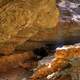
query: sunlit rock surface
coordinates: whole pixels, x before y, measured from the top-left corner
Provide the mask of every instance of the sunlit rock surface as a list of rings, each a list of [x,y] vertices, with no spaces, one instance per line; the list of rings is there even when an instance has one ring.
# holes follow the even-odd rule
[[[59,19],[60,23],[58,23],[58,25],[53,29],[47,29],[47,32],[45,28],[45,30],[41,30],[35,35],[30,38],[28,42],[27,40],[23,45],[16,46],[18,47],[16,48],[21,50],[22,49],[27,50],[36,48],[42,46],[47,43],[53,43],[51,42],[56,43],[54,42],[58,43],[56,42],[61,42],[65,44],[67,42],[71,43],[74,42],[72,43],[79,42],[80,42],[80,19],[79,21],[80,16],[79,13],[80,15],[80,10],[79,5],[80,5],[78,1],[74,0],[70,1],[71,0],[59,0],[61,1],[57,1],[57,5],[59,9],[60,13],[60,15]],[[28,43],[29,45],[27,48]]]
[[[78,0],[33,0],[0,0],[0,80],[80,80],[80,35],[80,1]],[[39,51],[38,52],[37,54],[33,53],[33,50],[37,48],[41,48],[42,47],[46,50],[44,53]],[[49,47],[53,47],[52,48],[52,51],[50,51]],[[42,58],[39,58],[38,54],[40,54]],[[44,56],[44,55],[46,51],[46,56]],[[47,46],[50,45],[51,45],[52,43],[52,46]],[[79,44],[74,44],[77,43]],[[56,3],[57,1],[57,5]]]
[[[66,41],[67,43],[67,40],[71,42],[78,42],[80,41],[79,36],[80,38],[80,30],[79,15],[79,3],[76,3],[72,1],[66,1],[64,0],[60,2],[57,2],[57,6],[58,6],[60,12],[58,12],[58,9],[54,7],[56,7],[56,1],[52,1],[47,2],[47,0],[38,2],[40,1],[34,0],[33,2],[29,0],[28,1],[24,0],[25,1],[19,0],[21,1],[12,0],[8,1],[10,0],[3,1],[5,0],[1,0],[1,3],[6,5],[0,7],[0,13],[1,11],[0,18],[1,18],[0,21],[1,21],[0,26],[1,29],[0,30],[1,37],[0,38],[0,52],[3,53],[10,53],[16,49],[17,48],[19,50],[33,50],[35,48],[43,46],[48,43],[55,43],[63,41],[64,42]]]
[[[45,1],[41,0],[40,1],[36,0],[17,0],[19,1],[13,0],[1,0],[0,3],[0,45],[1,43],[0,48],[1,48],[0,50],[3,52],[7,52],[5,48],[9,49],[7,50],[10,51],[9,53],[11,53],[11,51],[15,49],[16,46],[21,44],[30,39],[32,36],[37,35],[37,34],[40,30],[43,31],[43,34],[45,29],[47,33],[48,28],[49,29],[54,29],[54,26],[55,28],[59,20],[59,12],[56,6],[56,0],[52,1],[54,0],[43,0]]]

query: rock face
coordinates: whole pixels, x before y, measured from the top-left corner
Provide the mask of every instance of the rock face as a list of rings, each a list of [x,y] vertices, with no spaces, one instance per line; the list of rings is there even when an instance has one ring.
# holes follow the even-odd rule
[[[74,41],[74,42],[78,41],[79,43],[80,39],[80,33],[79,35],[80,30],[80,24],[79,20],[77,23],[75,20],[72,20],[72,16],[70,16],[68,16],[68,22],[64,20],[62,22],[62,18],[66,16],[64,15],[69,15],[69,12],[71,15],[74,13],[70,13],[70,10],[70,9],[74,11],[74,9],[70,8],[68,11],[63,9],[66,9],[66,5],[65,7],[60,7],[64,5],[65,5],[58,2],[58,4],[60,11],[60,13],[59,11],[56,6],[56,1],[50,0],[51,1],[46,0],[42,1],[44,0],[39,1],[37,0],[30,1],[32,0],[18,0],[20,1],[12,0],[5,0],[7,1],[1,0],[0,3],[1,3],[0,6],[0,36],[1,34],[0,41],[0,52],[3,53],[12,53],[15,49],[20,50],[33,50],[35,48],[43,46],[48,43],[55,43],[63,41],[64,43],[70,40],[70,42]],[[69,6],[69,8],[72,3],[68,2],[70,3]],[[62,16],[60,18],[59,14]],[[61,4],[60,6],[59,4]]]
[[[76,2],[79,2],[79,0],[57,0],[58,1],[59,1],[56,5],[56,0],[5,0],[0,0],[0,80],[80,80],[80,44],[73,44],[75,43],[80,42],[80,14],[79,9],[80,5]],[[52,49],[53,52],[52,53],[50,49]],[[68,44],[72,44],[73,45],[70,45]]]
[[[80,4],[80,1],[78,0],[61,0],[57,2],[60,9],[62,22],[63,21],[66,22],[64,21],[70,22],[68,21],[72,20],[76,22],[80,22],[80,6],[79,8]]]
[[[66,46],[56,48],[56,50],[55,54],[51,53],[53,54],[47,56],[40,60],[39,61],[34,59],[34,56],[32,52],[21,52],[21,51],[13,55],[5,56],[1,57],[0,60],[0,80],[7,80],[5,79],[12,80],[22,79],[25,80],[23,79],[28,80],[79,80],[80,78],[80,63],[79,65],[80,59],[80,43],[72,45],[64,45]]]
[[[55,27],[59,20],[59,12],[56,6],[56,0],[52,1],[54,0],[43,0],[45,1],[41,0],[40,1],[36,0],[18,0],[20,1],[12,0],[1,0],[0,3],[0,36],[1,34],[0,39],[0,48],[2,49],[0,49],[2,52],[6,52],[4,48],[3,50],[2,47],[6,48],[9,50],[7,51],[12,50],[10,51],[14,50],[15,47],[20,44],[24,43],[24,41],[29,40],[32,36],[36,34],[41,30],[43,30],[44,32],[45,28],[47,32],[47,29],[53,29]],[[4,46],[5,44],[5,47]]]
[[[80,78],[80,63],[79,65],[80,57],[80,44],[77,44],[73,45],[65,46],[57,48],[55,54],[53,58],[52,57],[48,56],[48,57],[43,59],[43,60],[40,61],[39,66],[39,68],[38,66],[35,72],[34,72],[31,78],[31,80],[79,80]],[[50,57],[50,59],[48,58]]]

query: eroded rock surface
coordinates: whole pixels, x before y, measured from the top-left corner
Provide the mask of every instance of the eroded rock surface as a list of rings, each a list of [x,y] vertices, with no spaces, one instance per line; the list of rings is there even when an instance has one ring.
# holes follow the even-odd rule
[[[11,47],[10,51],[11,49],[11,51],[14,50],[15,47],[20,44],[24,43],[24,41],[30,39],[31,37],[39,32],[39,30],[44,30],[49,28],[52,29],[55,27],[58,22],[59,13],[57,8],[56,5],[56,0],[52,1],[54,0],[43,0],[45,1],[41,0],[40,1],[36,0],[17,0],[19,1],[14,0],[10,0],[4,1],[6,0],[1,0],[0,4],[2,4],[2,6],[0,8],[0,37],[1,35],[0,40],[1,45],[0,46],[1,48],[5,46],[6,48],[10,48]],[[1,51],[6,52],[4,49]]]
[[[69,46],[64,46],[62,45],[69,44],[67,45],[72,44],[79,42],[80,42],[80,35],[79,8],[79,3],[75,2],[78,0],[75,1],[71,0],[65,1],[67,0],[61,0],[56,7],[56,0],[11,0],[0,0],[0,80],[45,80],[79,80],[80,78],[80,63],[79,65],[80,59],[80,44],[77,44]],[[40,57],[36,55],[31,51],[37,48],[40,48],[41,50],[41,47],[46,48],[46,58],[45,56],[39,59],[42,59],[40,60],[37,58]],[[48,44],[52,44],[52,49],[56,51],[56,52],[51,53],[47,50],[46,45],[50,45]],[[39,52],[40,56],[41,55],[45,54],[45,53]],[[59,46],[63,46],[64,47],[59,47]],[[77,12],[78,10],[78,14]]]
[[[46,59],[45,61],[46,58],[45,58],[43,59],[40,67],[36,69],[38,70],[34,71],[33,76],[32,74],[31,80],[79,80],[80,78],[80,63],[79,65],[80,57],[80,44],[76,44],[74,45],[68,46],[64,46],[60,48],[57,48],[54,56],[52,60],[50,57],[51,61],[50,62],[47,58],[48,61],[47,62],[49,63],[46,63]]]

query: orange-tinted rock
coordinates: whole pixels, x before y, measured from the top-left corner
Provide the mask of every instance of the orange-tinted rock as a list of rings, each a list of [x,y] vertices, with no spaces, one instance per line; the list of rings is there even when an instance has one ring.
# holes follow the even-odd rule
[[[51,62],[44,65],[43,65],[34,72],[32,78],[31,76],[31,80],[39,80],[44,78],[45,76],[46,80],[53,80],[53,78],[56,80],[67,80],[65,79],[70,80],[79,79],[79,77],[78,77],[80,74],[80,63],[79,65],[80,57],[80,49],[78,45],[77,46],[76,48],[75,44],[73,48],[70,48],[73,46],[69,46],[71,47],[68,49],[57,50],[55,54],[55,56],[53,60]],[[67,76],[64,76],[69,74],[71,77],[64,78]]]

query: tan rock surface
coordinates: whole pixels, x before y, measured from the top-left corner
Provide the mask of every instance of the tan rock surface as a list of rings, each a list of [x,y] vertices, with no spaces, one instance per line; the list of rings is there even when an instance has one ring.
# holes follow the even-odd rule
[[[0,3],[1,4],[2,4],[0,8],[0,41],[1,45],[0,46],[2,48],[3,47],[5,46],[3,45],[8,46],[4,48],[10,48],[10,47],[12,48],[7,50],[12,50],[10,51],[14,50],[14,49],[17,45],[21,44],[26,40],[30,39],[33,35],[38,34],[36,33],[40,31],[38,30],[44,30],[49,28],[52,29],[55,27],[58,22],[59,18],[58,20],[59,14],[58,9],[56,7],[56,0],[52,1],[54,0],[39,0],[41,1],[37,0],[16,0],[18,1],[14,0],[1,0]],[[3,51],[1,52],[7,52],[3,49],[0,49]],[[18,38],[18,41],[15,40]],[[9,47],[8,45],[9,43]]]
[[[23,44],[18,46],[18,48],[17,46],[18,50],[31,50],[38,47],[44,46],[44,44],[53,43],[53,45],[56,41],[56,43],[59,42],[65,43],[68,42],[70,43],[73,42],[71,43],[75,42],[75,43],[80,41],[80,23],[72,22],[64,22],[66,23],[62,22],[58,24],[57,27],[53,28],[55,29],[50,29],[40,30],[37,34],[33,36],[27,41]]]

